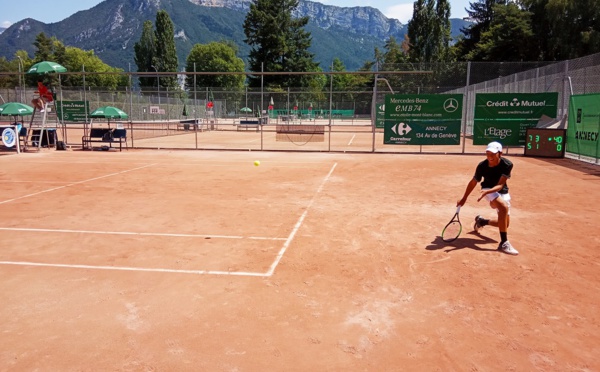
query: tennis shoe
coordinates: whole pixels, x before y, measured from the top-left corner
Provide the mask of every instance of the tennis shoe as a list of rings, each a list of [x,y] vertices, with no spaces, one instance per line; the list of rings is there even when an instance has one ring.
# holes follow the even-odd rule
[[[511,244],[509,241],[505,241],[504,243],[500,243],[498,247],[498,250],[511,255],[518,255],[519,253]]]
[[[480,224],[481,215],[477,215],[475,218],[474,227],[474,231],[477,233],[481,232],[480,231],[484,226]]]
[[[40,109],[40,113],[44,113],[45,111],[45,109]]]

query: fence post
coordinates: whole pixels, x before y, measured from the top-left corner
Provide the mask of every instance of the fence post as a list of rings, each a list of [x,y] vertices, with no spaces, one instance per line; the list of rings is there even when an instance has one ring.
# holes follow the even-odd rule
[[[463,113],[462,117],[463,117],[462,134],[463,136],[462,151],[463,155],[465,153],[466,143],[467,118],[468,111],[467,108],[469,104],[469,90],[470,80],[471,64],[470,60],[467,64],[467,73],[465,90],[465,94],[463,100]]]

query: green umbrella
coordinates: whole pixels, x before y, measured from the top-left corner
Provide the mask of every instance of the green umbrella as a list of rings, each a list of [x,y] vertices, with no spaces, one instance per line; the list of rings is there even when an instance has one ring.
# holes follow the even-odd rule
[[[93,118],[124,119],[128,119],[128,114],[118,108],[111,106],[105,106],[98,108],[91,113],[89,117]]]
[[[7,102],[7,103],[0,105],[0,115],[5,116],[16,116],[33,115],[33,108],[25,104],[20,103],[16,102]]]
[[[27,74],[41,74],[56,73],[60,73],[67,72],[67,69],[63,66],[57,63],[49,61],[42,61],[31,66],[27,72]]]
[[[252,109],[251,109],[247,107],[244,107],[240,109],[241,112],[245,112],[249,113],[252,112]]]

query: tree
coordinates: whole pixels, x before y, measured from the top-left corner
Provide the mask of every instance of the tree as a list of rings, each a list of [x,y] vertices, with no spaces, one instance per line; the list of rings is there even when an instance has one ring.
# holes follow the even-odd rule
[[[144,22],[141,36],[139,41],[134,44],[134,60],[138,68],[137,72],[146,72],[153,71],[152,66],[154,62],[153,60],[156,53],[156,39],[152,22],[148,20]],[[144,76],[140,75],[139,80],[141,86],[157,86],[156,77],[146,75]]]
[[[466,9],[469,19],[473,22],[469,27],[460,29],[465,36],[456,43],[455,47],[457,56],[460,60],[464,60],[469,53],[475,49],[476,45],[480,42],[482,34],[489,29],[493,18],[493,11],[492,6],[497,4],[502,5],[506,5],[508,0],[478,0],[475,2],[470,2],[470,9]]]
[[[144,21],[142,33],[139,41],[134,44],[134,60],[138,68],[138,72],[153,72],[157,74],[160,72],[171,72],[176,73],[178,68],[178,61],[174,38],[174,26],[168,14],[165,10],[161,10],[156,13],[155,28],[153,32],[153,26],[151,21]],[[139,76],[140,86],[153,86],[165,88],[177,89],[177,77],[174,73],[172,76],[165,76],[161,77],[149,75]]]
[[[43,61],[54,61],[54,44],[51,38],[48,37],[42,32],[37,35],[35,40],[33,44],[36,48],[36,51],[34,53],[34,61],[38,62]],[[54,62],[61,63],[56,61]]]
[[[447,61],[450,55],[449,51],[450,37],[450,6],[447,0],[416,0],[413,6],[413,17],[408,24],[407,36],[410,41],[410,48],[409,52],[410,60],[414,62],[436,62]]]
[[[197,72],[244,72],[245,66],[243,60],[237,56],[237,49],[232,43],[224,42],[212,42],[208,44],[198,44],[194,45],[187,58],[186,63],[186,72],[190,73]],[[194,81],[196,82],[195,88],[206,87],[217,87],[232,91],[243,90],[245,81],[245,75],[241,74],[213,74],[209,75],[197,75],[195,79],[193,75],[187,75],[186,80],[186,89],[194,89]]]
[[[120,86],[128,86],[128,77],[121,74],[116,74],[124,71],[121,69],[112,67],[104,63],[99,57],[95,55],[93,50],[87,51],[74,47],[66,47],[65,52],[65,58],[66,60],[64,65],[68,71],[77,71],[94,72],[94,74],[89,74],[85,76],[85,83],[86,87],[105,87],[111,89],[115,89]],[[83,75],[67,75],[62,81],[62,86],[83,86]]]
[[[4,57],[0,57],[0,72],[14,73],[16,74],[0,75],[0,87],[5,88],[14,88],[26,82],[21,77],[14,72],[18,72],[25,73],[32,64],[31,60],[25,50],[20,50],[15,53],[15,58],[9,61]]]
[[[491,61],[534,61],[538,59],[538,55],[535,54],[537,49],[531,47],[534,35],[531,29],[530,20],[531,13],[520,10],[517,5],[513,3],[505,5],[493,5],[493,18],[488,29],[482,33],[480,41],[470,53],[466,56],[468,60]]]
[[[243,25],[246,37],[245,42],[252,47],[248,58],[250,71],[258,72],[262,71],[275,72],[311,72],[318,71],[318,63],[314,62],[314,55],[308,51],[312,41],[311,34],[303,29],[308,23],[309,17],[292,18],[292,11],[296,9],[299,4],[299,0],[253,0]],[[308,86],[314,78],[308,75],[283,75],[264,75],[264,84],[268,87],[279,88],[287,86]],[[251,76],[248,81],[250,86],[257,87],[261,85],[261,76]]]
[[[540,60],[560,60],[576,58],[595,53],[600,52],[600,3],[596,0],[521,0],[523,8],[531,13],[532,30],[535,35],[535,41],[532,47],[538,47]]]
[[[176,73],[178,68],[178,60],[175,43],[174,27],[169,15],[164,9],[157,12],[156,19],[156,25],[155,34],[156,46],[154,62],[155,62],[154,66],[158,69],[159,72],[172,72]],[[175,73],[173,76],[160,77],[160,86],[164,88],[177,88],[177,77]]]

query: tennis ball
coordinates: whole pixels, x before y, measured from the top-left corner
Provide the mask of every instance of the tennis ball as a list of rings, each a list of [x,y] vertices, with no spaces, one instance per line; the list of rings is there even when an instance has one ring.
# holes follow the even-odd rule
[[[259,166],[260,165],[260,161],[259,160],[255,160],[254,163],[255,166]]]

